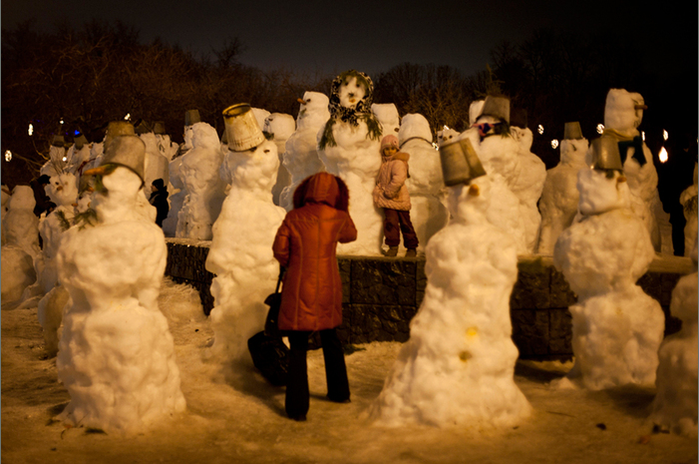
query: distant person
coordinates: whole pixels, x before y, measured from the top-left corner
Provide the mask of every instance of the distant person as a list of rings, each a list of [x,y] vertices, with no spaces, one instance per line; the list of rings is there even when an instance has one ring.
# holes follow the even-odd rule
[[[289,364],[285,403],[285,410],[290,418],[297,421],[305,421],[309,405],[309,390],[306,359],[309,335],[315,331],[319,332],[322,343],[329,400],[340,403],[350,402],[350,392],[342,344],[335,330],[342,322],[342,287],[336,257],[337,243],[349,243],[357,239],[357,230],[348,212],[349,193],[345,184],[340,178],[325,172],[320,172],[304,180],[294,192],[293,209],[288,212],[276,235],[273,246],[274,256],[287,271],[284,277],[278,325],[281,331],[286,331],[290,343]]]
[[[162,178],[158,178],[151,183],[151,194],[149,198],[149,203],[155,207],[157,212],[155,221],[158,226],[162,228],[163,221],[167,218],[169,210],[168,197],[169,194]]]
[[[51,212],[56,206],[50,199],[45,190],[46,185],[50,184],[50,178],[48,175],[44,174],[35,179],[30,182],[30,186],[33,191],[36,204],[33,210],[34,214],[40,217],[42,213],[46,212],[47,213]]]

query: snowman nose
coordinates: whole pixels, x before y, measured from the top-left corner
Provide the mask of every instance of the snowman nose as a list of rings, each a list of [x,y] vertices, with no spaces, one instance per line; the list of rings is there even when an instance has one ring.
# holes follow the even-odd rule
[[[300,104],[304,104],[306,103],[302,98],[298,98],[297,100]]]

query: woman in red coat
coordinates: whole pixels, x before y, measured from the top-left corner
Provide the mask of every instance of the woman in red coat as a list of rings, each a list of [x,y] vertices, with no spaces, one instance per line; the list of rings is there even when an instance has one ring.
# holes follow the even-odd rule
[[[350,395],[342,345],[334,329],[342,323],[342,289],[336,256],[337,242],[346,243],[356,240],[357,230],[348,212],[349,192],[344,182],[339,177],[323,172],[309,177],[301,183],[294,193],[294,209],[288,212],[276,235],[273,247],[274,255],[282,267],[287,268],[283,284],[279,321],[280,330],[289,332],[290,349],[289,360],[289,373],[286,392],[285,409],[290,418],[297,420],[305,420],[309,405],[309,394],[306,359],[309,334],[319,330],[323,349],[329,400],[337,402],[349,402]]]

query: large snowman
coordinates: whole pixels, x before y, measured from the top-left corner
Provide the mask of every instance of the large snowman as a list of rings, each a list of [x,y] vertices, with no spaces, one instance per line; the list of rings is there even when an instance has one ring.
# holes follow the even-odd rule
[[[179,174],[183,182],[186,195],[178,214],[176,236],[198,240],[212,240],[212,226],[220,213],[225,194],[226,184],[219,175],[219,170],[223,161],[218,134],[210,124],[202,121],[192,124],[191,131],[192,137],[191,141],[192,147],[184,155],[179,158]]]
[[[143,188],[145,145],[136,135],[117,136],[107,144],[100,166],[84,173],[96,176],[92,220],[80,220],[63,234],[57,258],[60,283],[69,291],[71,304],[66,308],[56,364],[59,378],[71,396],[70,402],[58,417],[67,424],[126,434],[139,433],[185,409],[186,404],[180,388],[180,374],[175,360],[173,339],[169,331],[167,320],[158,307],[157,299],[166,264],[167,250],[162,230],[138,210],[138,197]]]
[[[406,182],[412,205],[410,215],[420,244],[424,248],[432,236],[448,223],[449,215],[446,205],[446,190],[444,184],[439,154],[432,144],[432,133],[427,119],[421,114],[413,113],[404,115],[398,134],[398,138],[401,151],[410,154],[410,176]]]
[[[246,341],[263,328],[268,307],[264,303],[265,297],[273,291],[279,270],[278,264],[273,256],[272,249],[275,234],[285,215],[285,210],[272,202],[272,187],[275,183],[279,162],[275,143],[265,138],[249,105],[240,103],[224,110],[228,148],[220,172],[230,185],[229,191],[217,220],[213,227],[213,239],[206,263],[206,268],[215,275],[210,290],[215,300],[210,316],[214,335],[213,353],[229,366],[233,363],[250,362]]]
[[[662,251],[662,240],[671,243],[671,236],[661,237],[658,219],[665,218],[657,189],[658,177],[653,161],[652,153],[643,140],[643,136],[638,128],[642,124],[643,112],[647,107],[642,96],[638,93],[630,92],[624,89],[610,89],[606,98],[604,113],[604,135],[612,137],[619,143],[624,175],[627,179],[631,195],[631,208],[644,222],[650,234],[656,252]]]
[[[579,122],[565,123],[564,136],[560,146],[560,161],[557,166],[547,171],[545,183],[539,204],[542,220],[537,253],[544,255],[552,255],[556,241],[561,232],[572,224],[577,214],[579,194],[576,184],[579,169],[587,169],[585,158],[589,145],[588,140],[583,137]]]
[[[336,77],[332,83],[329,107],[330,117],[325,126],[318,134],[318,154],[327,171],[342,178],[347,185],[351,195],[350,212],[358,231],[358,237],[355,242],[339,245],[337,253],[353,255],[381,255],[383,217],[381,212],[374,204],[372,194],[381,162],[380,145],[382,130],[380,123],[371,112],[371,103],[373,91],[373,84],[369,76],[359,71],[349,70]]]
[[[46,351],[49,356],[55,356],[58,349],[58,330],[61,324],[64,307],[68,301],[68,293],[64,287],[58,284],[57,256],[63,234],[73,223],[75,215],[74,204],[78,195],[76,180],[75,176],[67,171],[52,177],[46,188],[47,194],[53,203],[57,205],[53,211],[40,220],[39,231],[43,242],[42,253],[35,265],[37,272],[37,284],[41,298],[38,304],[38,318],[43,330]]]
[[[286,142],[283,158],[283,164],[290,175],[290,184],[284,188],[280,194],[279,204],[288,211],[293,208],[293,193],[301,182],[309,176],[326,169],[318,155],[317,146],[317,134],[324,127],[330,116],[328,107],[329,101],[328,97],[322,93],[307,91],[299,101],[300,105],[296,123],[296,129],[289,137]]]
[[[485,174],[449,188],[448,205],[452,218],[449,224],[433,236],[426,248],[426,267],[427,283],[424,299],[418,312],[410,324],[410,339],[404,344],[378,398],[369,410],[369,415],[379,423],[389,426],[398,426],[408,423],[423,423],[440,426],[457,425],[477,429],[515,426],[531,414],[531,406],[514,381],[514,367],[519,354],[511,338],[509,298],[517,276],[517,248],[511,237],[488,221],[486,215],[491,196],[491,181]],[[478,167],[471,163],[469,173],[475,174]]]
[[[643,222],[632,210],[628,183],[622,173],[622,165],[616,138],[604,136],[593,141],[590,149],[592,169],[579,170],[578,179],[580,221],[561,232],[554,249],[554,264],[563,274],[578,297],[578,302],[569,308],[573,318],[573,335],[572,344],[576,363],[561,384],[571,381],[592,391],[628,384],[654,385],[658,360],[658,349],[663,337],[664,327],[664,315],[658,302],[643,292],[636,282],[647,270],[655,255],[648,231]]]
[[[519,255],[532,252],[532,246],[528,240],[526,213],[522,207],[520,199],[512,190],[520,174],[521,166],[518,141],[513,138],[510,131],[510,103],[508,98],[489,96],[484,100],[473,102],[469,109],[471,127],[452,140],[469,140],[489,175],[492,200],[485,215],[491,223],[508,233],[515,241]],[[451,134],[445,133],[447,138]],[[444,147],[446,142],[439,146]]]

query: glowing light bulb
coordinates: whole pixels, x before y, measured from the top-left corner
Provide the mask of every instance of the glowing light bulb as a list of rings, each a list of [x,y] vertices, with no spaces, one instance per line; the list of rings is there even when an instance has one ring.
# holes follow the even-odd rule
[[[124,120],[130,120],[131,116],[130,113],[127,113],[124,118]]]
[[[665,147],[663,146],[660,151],[659,155],[659,159],[661,163],[665,163],[668,159],[668,153]]]
[[[559,144],[559,141],[557,139],[553,139],[551,142],[551,145],[553,149],[554,149],[558,148]]]
[[[28,135],[30,136],[34,135],[33,134],[34,129],[32,124],[30,122],[28,129]]]
[[[641,131],[641,136],[643,141],[645,142],[646,138],[645,135],[645,131]]]
[[[545,134],[544,133],[544,129],[543,125],[539,124],[537,128],[537,132],[541,135]]]
[[[6,150],[5,153],[4,157],[6,162],[7,162],[11,161],[12,157],[12,154],[10,150]]]
[[[598,124],[596,128],[598,134],[602,134],[605,128],[606,127],[602,124]]]
[[[63,162],[67,162],[68,159],[67,156],[63,156],[62,159]]]
[[[668,130],[663,130],[663,140],[666,141],[668,140],[669,136],[668,132],[666,131]]]

